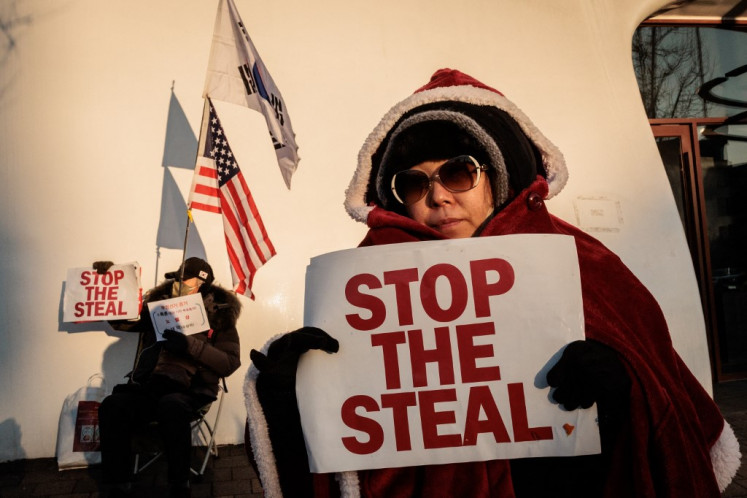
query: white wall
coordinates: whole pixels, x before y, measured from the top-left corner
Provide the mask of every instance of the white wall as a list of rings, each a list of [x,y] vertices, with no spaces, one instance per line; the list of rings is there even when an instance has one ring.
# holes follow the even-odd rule
[[[619,208],[622,218],[615,231],[593,233],[615,250],[661,301],[679,350],[710,390],[710,379],[702,316],[684,235],[639,99],[630,59],[630,37],[635,26],[664,0],[464,1],[460,3],[426,0],[368,2],[287,0],[283,2],[236,1],[249,33],[285,98],[297,136],[302,160],[290,193],[284,187],[261,115],[228,105],[219,106],[223,122],[279,254],[258,272],[254,287],[257,301],[245,300],[240,325],[243,366],[231,378],[219,443],[240,443],[245,416],[241,388],[251,349],[260,347],[272,334],[301,326],[304,270],[310,256],[356,245],[365,230],[346,216],[341,203],[362,141],[390,106],[423,84],[437,67],[456,67],[497,88],[519,105],[566,154],[571,177],[565,191],[549,204],[553,212],[575,224],[580,198],[602,198]],[[61,323],[61,295],[67,268],[87,265],[98,259],[140,262],[146,288],[179,264],[180,250],[163,250],[158,260],[155,246],[163,171],[161,167],[171,84],[196,134],[202,109],[202,88],[217,2],[202,0],[115,1],[75,0],[5,0],[0,8],[4,21],[18,20],[9,30],[15,45],[0,37],[0,188],[2,246],[0,268],[4,284],[0,292],[0,461],[54,456],[59,411],[65,396],[84,384],[91,374],[102,371],[112,386],[130,369],[136,339],[98,325],[78,326]],[[231,286],[219,217],[198,212],[195,219],[220,283]],[[192,177],[188,170],[172,170],[185,191]]]

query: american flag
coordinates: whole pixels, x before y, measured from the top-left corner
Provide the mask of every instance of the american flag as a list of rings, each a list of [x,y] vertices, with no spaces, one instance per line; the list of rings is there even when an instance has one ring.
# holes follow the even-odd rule
[[[230,147],[214,107],[210,99],[206,99],[199,147],[194,176],[189,198],[189,208],[223,214],[224,231],[235,291],[254,299],[251,288],[255,272],[276,253],[264,226],[251,193]]]

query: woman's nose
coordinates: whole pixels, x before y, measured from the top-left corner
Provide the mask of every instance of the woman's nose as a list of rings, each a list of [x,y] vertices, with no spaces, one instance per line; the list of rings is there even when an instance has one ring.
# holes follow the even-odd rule
[[[446,189],[438,180],[434,179],[431,183],[429,195],[430,204],[434,205],[439,206],[443,204],[452,202],[453,198],[453,194]]]

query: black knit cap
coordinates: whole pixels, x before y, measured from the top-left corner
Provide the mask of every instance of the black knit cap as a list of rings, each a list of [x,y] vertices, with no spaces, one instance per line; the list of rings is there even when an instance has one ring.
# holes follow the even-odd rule
[[[394,198],[390,188],[391,178],[398,172],[427,160],[443,160],[465,154],[471,155],[488,167],[487,171],[497,208],[533,182],[538,173],[545,176],[540,154],[515,121],[503,110],[490,106],[483,106],[453,101],[445,101],[420,106],[403,115],[388,133],[372,158],[372,171],[369,180],[369,197],[375,192],[385,208],[401,212],[403,208]]]

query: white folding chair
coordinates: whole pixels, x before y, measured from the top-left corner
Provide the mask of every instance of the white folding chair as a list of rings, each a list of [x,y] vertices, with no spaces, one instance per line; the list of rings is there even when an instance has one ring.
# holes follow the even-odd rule
[[[201,466],[197,472],[194,468],[190,469],[192,473],[199,476],[203,475],[210,456],[218,457],[218,448],[215,440],[215,436],[221,413],[224,395],[227,391],[227,386],[223,377],[221,385],[219,389],[216,412],[211,424],[207,418],[210,411],[210,407],[203,412],[200,418],[192,423],[193,447],[197,439],[200,446],[205,446],[205,454]]]

